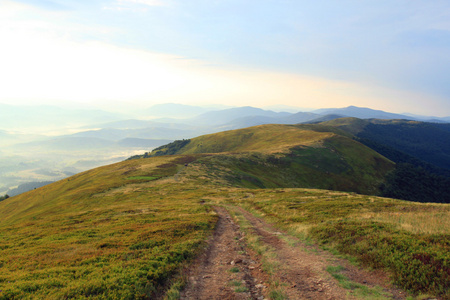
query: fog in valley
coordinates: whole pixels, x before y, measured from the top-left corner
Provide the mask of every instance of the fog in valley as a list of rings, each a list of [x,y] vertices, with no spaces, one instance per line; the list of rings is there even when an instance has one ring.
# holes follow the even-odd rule
[[[82,109],[62,108],[54,106],[18,106],[1,104],[0,109],[0,115],[3,121],[0,127],[0,194],[14,195],[95,167],[121,161],[133,155],[140,154],[177,139],[188,137],[196,131],[194,127],[176,123],[167,123],[149,120],[156,117],[149,112],[142,110],[138,113],[114,113],[96,109]],[[171,115],[155,106],[154,111],[164,117],[179,117],[181,111],[174,111]],[[191,117],[196,111],[184,110],[185,117]],[[199,113],[206,111],[199,108]]]
[[[24,106],[0,104],[0,114],[2,121],[0,131],[0,195],[7,194],[11,196],[27,191],[89,169],[125,160],[131,156],[148,152],[157,147],[179,139],[187,139],[205,134],[271,123],[284,124],[311,123],[347,116],[362,118],[403,119],[415,119],[423,121],[448,122],[448,118],[437,118],[422,116],[402,115],[353,106],[339,109],[322,109],[308,112],[296,107],[280,106],[271,106],[264,109],[252,107],[200,106],[167,103],[155,105],[142,109],[124,109],[119,112],[111,112],[103,109],[85,108],[63,108],[55,106]]]

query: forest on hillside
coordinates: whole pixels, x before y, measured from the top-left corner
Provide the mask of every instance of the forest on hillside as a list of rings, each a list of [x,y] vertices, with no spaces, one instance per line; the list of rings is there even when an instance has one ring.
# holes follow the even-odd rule
[[[386,182],[381,186],[382,196],[406,200],[421,202],[450,203],[450,124],[438,124],[421,122],[397,121],[388,123],[369,123],[362,131],[357,134],[357,140],[396,163],[397,167],[387,178]]]

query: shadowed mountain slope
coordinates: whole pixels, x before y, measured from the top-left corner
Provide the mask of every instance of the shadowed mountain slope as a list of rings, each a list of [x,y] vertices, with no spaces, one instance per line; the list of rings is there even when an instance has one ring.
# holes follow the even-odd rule
[[[397,164],[395,171],[391,172],[382,188],[382,195],[395,198],[421,202],[427,202],[450,203],[450,139],[449,124],[441,124],[402,120],[379,120],[375,119],[365,120],[353,118],[344,118],[322,123],[323,124],[330,125],[354,134],[354,139],[357,140],[393,161]]]
[[[447,153],[445,149],[450,149],[446,144],[450,141],[449,132],[430,123],[401,120],[365,120],[354,118],[343,118],[321,123],[308,125],[264,125],[201,136],[194,139],[179,141],[157,148],[143,157],[178,154],[213,153],[221,158],[216,160],[212,157],[207,159],[215,162],[209,164],[222,166],[222,171],[217,178],[227,178],[229,184],[250,187],[302,187],[349,191],[365,194],[371,194],[421,202],[429,202],[446,203],[450,202],[450,180],[445,165]],[[435,152],[440,165],[433,165],[418,154],[431,153],[430,149]],[[404,148],[414,150],[409,153]]]
[[[402,152],[423,161],[433,165],[438,168],[442,168],[450,170],[450,124],[439,124],[423,122],[402,120],[378,120],[376,119],[364,120],[353,118],[342,118],[321,123],[324,125],[334,126],[355,135],[358,139],[368,141],[389,147]]]

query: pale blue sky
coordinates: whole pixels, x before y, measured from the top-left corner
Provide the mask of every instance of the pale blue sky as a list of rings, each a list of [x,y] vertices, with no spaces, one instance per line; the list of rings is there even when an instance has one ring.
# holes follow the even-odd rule
[[[7,66],[0,69],[0,79],[8,89],[0,89],[0,102],[61,102],[68,101],[94,104],[128,102],[150,106],[154,103],[172,102],[197,104],[212,103],[259,106],[281,104],[315,108],[353,105],[364,106],[396,112],[408,112],[442,116],[450,115],[450,2],[437,0],[429,1],[382,1],[347,0],[333,1],[289,1],[197,0],[187,1],[165,0],[64,0],[24,0],[18,1],[0,0],[0,37],[3,45],[0,49],[0,62]]]

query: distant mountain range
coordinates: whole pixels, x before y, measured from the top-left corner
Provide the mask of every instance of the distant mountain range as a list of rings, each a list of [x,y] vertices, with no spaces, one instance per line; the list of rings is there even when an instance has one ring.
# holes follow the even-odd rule
[[[362,119],[398,119],[440,122],[444,123],[449,122],[450,117],[439,118],[435,117],[403,114],[398,114],[367,108],[352,106],[344,108],[335,108],[321,109],[310,112],[276,112],[248,106],[213,111],[209,111],[192,118],[176,119],[167,118],[156,120],[159,121],[188,124],[195,126],[217,126],[233,128],[243,128],[240,126],[250,126],[274,123],[275,124],[290,124],[303,123],[307,122],[312,123],[344,117],[354,117]],[[175,105],[171,104],[170,106],[174,111],[178,111]],[[184,107],[180,105],[180,110]]]
[[[180,104],[168,103],[166,104],[158,104],[153,106],[143,111],[143,113],[149,116],[158,117],[185,118],[188,118],[197,116],[210,110],[212,110],[205,107],[196,106]]]
[[[445,122],[446,118],[437,118],[422,116],[411,116],[352,106],[334,109],[322,109],[311,112],[277,112],[246,106],[204,112],[194,117],[180,118],[173,118],[167,117],[150,120],[141,120],[131,119],[94,125],[95,130],[90,130],[77,133],[73,136],[94,137],[112,140],[127,138],[168,139],[176,139],[187,138],[205,134],[266,124],[285,124],[316,123],[344,117],[354,117],[362,119],[385,119],[424,120],[431,118],[436,122]],[[202,112],[194,107],[178,104],[162,104],[149,110],[163,111],[165,116],[169,115],[170,111],[177,116],[185,109],[192,112]]]
[[[0,116],[2,120],[0,127],[0,134],[2,138],[5,131],[18,131],[31,128],[42,128],[54,131],[58,129],[69,128],[81,130],[86,129],[105,129],[109,128],[120,129],[134,129],[156,127],[189,130],[207,126],[208,128],[220,126],[232,128],[273,123],[282,124],[291,124],[309,122],[316,122],[339,117],[354,117],[364,119],[376,118],[381,119],[402,119],[445,123],[450,122],[450,116],[442,118],[407,114],[396,114],[374,109],[352,106],[341,108],[330,108],[320,109],[309,112],[293,111],[294,107],[285,107],[289,112],[277,112],[249,106],[219,109],[218,108],[169,103],[155,105],[138,113],[146,119],[127,118],[127,113],[119,114],[96,109],[71,109],[52,106],[19,106],[0,104]],[[283,109],[283,105],[274,108]]]
[[[321,115],[334,115],[342,117],[353,117],[363,119],[369,119],[373,118],[380,119],[414,119],[411,117],[406,115],[390,113],[379,110],[369,109],[371,108],[365,108],[353,106],[348,106],[350,107],[341,108],[319,109],[312,112]]]
[[[13,148],[18,149],[29,149],[29,151],[68,151],[72,152],[79,151],[111,151],[118,150],[117,148],[131,148],[135,147],[142,148],[153,148],[172,141],[168,139],[152,139],[130,138],[122,138],[115,141],[94,137],[70,136],[68,137],[59,137],[46,140],[15,145]]]
[[[121,160],[140,151],[145,152],[175,140],[188,139],[201,135],[267,124],[313,124],[348,117],[363,119],[397,119],[417,121],[429,120],[442,131],[450,130],[446,124],[450,119],[404,114],[397,114],[366,108],[351,106],[344,108],[330,108],[307,112],[297,111],[292,107],[277,106],[275,111],[247,106],[243,107],[207,107],[167,103],[152,106],[139,112],[143,118],[139,119],[125,113],[120,114],[97,110],[66,109],[50,106],[28,106],[0,105],[0,116],[2,120],[0,127],[0,192],[27,182],[59,180],[65,173],[61,170],[70,170],[73,174],[96,166]],[[433,162],[422,155],[421,160],[438,168],[439,163]],[[445,153],[428,156],[439,160],[445,157]],[[52,137],[41,134],[30,134],[34,132],[52,132]],[[399,150],[406,153],[415,147],[411,144],[409,148]],[[417,151],[409,153],[416,158]],[[45,170],[37,174],[35,170]],[[378,139],[384,139],[382,133]],[[371,141],[377,140],[374,136]],[[281,111],[284,107],[287,111]],[[380,126],[373,124],[369,126]],[[60,132],[67,134],[56,134]]]

